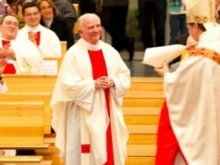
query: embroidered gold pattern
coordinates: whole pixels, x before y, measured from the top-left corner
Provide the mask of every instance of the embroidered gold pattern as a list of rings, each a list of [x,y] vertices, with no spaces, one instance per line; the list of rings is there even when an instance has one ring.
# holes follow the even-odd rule
[[[25,67],[25,72],[27,73],[31,73],[32,69],[31,65],[23,58],[22,59],[22,60],[21,64],[24,69]]]
[[[190,57],[191,56],[202,56],[210,59],[214,61],[218,64],[220,65],[220,54],[219,54],[216,52],[210,49],[204,48],[191,48],[186,50]]]
[[[189,12],[188,14],[187,12],[187,22],[190,23],[201,23],[201,24],[209,22],[216,22],[215,15],[215,4],[213,0],[208,0],[209,11],[209,15],[207,16],[202,16],[194,15]]]

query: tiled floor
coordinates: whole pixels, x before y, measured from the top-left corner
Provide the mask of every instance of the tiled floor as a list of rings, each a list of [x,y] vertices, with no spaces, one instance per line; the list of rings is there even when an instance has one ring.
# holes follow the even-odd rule
[[[159,76],[154,72],[154,68],[148,65],[142,64],[142,61],[144,56],[144,52],[135,52],[134,58],[133,61],[129,62],[128,59],[128,53],[126,52],[121,52],[121,55],[126,64],[130,70],[131,72],[131,76],[134,77],[154,77]]]

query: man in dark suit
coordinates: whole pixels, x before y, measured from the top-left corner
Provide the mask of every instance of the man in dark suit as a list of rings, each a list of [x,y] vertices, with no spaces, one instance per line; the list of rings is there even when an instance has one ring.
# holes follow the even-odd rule
[[[127,0],[104,0],[103,3],[101,16],[102,22],[102,24],[105,29],[110,35],[112,38],[112,46],[119,52],[125,49],[128,51],[129,55],[129,61],[133,61],[132,60],[134,56],[134,38],[128,38],[125,33],[127,16],[128,10],[129,1]]]
[[[75,10],[74,10],[73,6],[69,1],[65,0],[53,0],[54,3],[57,8],[62,14],[65,18],[67,18],[69,23],[71,27],[72,30],[73,28],[73,27],[77,19],[77,15]]]

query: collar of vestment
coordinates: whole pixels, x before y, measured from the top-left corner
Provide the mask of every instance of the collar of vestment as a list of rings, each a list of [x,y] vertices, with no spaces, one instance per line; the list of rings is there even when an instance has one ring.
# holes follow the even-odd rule
[[[40,24],[34,27],[30,27],[32,26],[25,25],[25,28],[29,31],[36,32],[41,31],[41,25]]]
[[[50,28],[51,25],[53,21],[53,17],[50,19],[43,19],[43,20],[45,27]]]
[[[78,43],[84,47],[85,48],[89,50],[98,50],[102,49],[102,41],[99,40],[97,44],[92,44],[88,42],[82,38],[78,40]]]
[[[207,48],[199,47],[192,47],[194,48],[190,48],[186,50],[189,56],[202,56],[208,58],[212,60],[218,64],[220,65],[220,54],[213,50]]]
[[[1,42],[0,43],[0,47],[4,46],[2,44],[2,40],[9,41],[10,41],[10,45],[13,45],[15,41],[16,40],[9,40],[2,37],[0,37]]]

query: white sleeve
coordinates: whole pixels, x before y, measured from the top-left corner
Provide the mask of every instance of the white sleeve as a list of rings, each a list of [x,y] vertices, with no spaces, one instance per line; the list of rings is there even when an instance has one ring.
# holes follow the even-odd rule
[[[42,41],[38,48],[39,48],[40,53],[45,57],[60,57],[61,55],[61,48],[60,41],[56,34],[55,33],[51,31],[47,31],[48,34],[45,37],[44,35],[44,40],[40,40]]]

